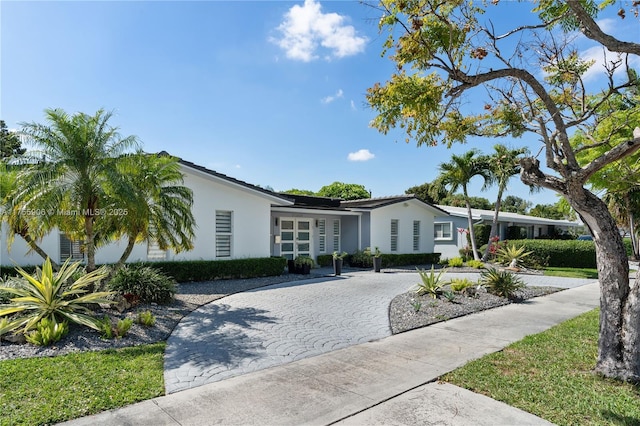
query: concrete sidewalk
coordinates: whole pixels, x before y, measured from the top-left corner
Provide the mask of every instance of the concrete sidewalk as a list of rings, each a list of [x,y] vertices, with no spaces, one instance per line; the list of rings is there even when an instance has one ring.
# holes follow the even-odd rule
[[[441,424],[462,425],[549,424],[542,419],[486,397],[446,384],[433,383],[439,376],[486,354],[497,351],[527,335],[540,332],[598,306],[600,288],[594,283],[517,304],[513,304],[370,342],[153,399],[119,409],[67,422],[71,425],[236,425],[357,424],[414,425]]]

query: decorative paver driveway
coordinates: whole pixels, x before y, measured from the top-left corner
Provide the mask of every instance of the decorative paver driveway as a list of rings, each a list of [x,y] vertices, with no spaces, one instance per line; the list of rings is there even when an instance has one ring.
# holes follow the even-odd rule
[[[199,308],[181,321],[168,340],[165,355],[165,390],[170,393],[335,350],[341,348],[391,336],[388,314],[389,305],[393,297],[414,287],[420,280],[417,273],[388,273],[356,272],[346,274],[339,278],[323,278],[278,284],[232,295]],[[525,278],[530,285],[557,285],[565,281],[568,286],[582,285],[594,280],[561,280],[530,276]],[[476,280],[479,274],[465,274],[472,280]],[[448,280],[459,274],[448,274]]]

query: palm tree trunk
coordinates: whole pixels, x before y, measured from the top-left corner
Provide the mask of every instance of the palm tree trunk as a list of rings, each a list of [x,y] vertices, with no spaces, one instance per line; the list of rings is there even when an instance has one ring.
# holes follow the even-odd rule
[[[482,261],[487,261],[489,254],[493,237],[497,234],[497,228],[501,203],[504,187],[500,184],[498,191],[497,199],[495,205],[495,209],[493,218],[489,237],[489,241],[487,242],[487,246],[483,255]]]
[[[473,256],[474,260],[480,260],[476,246],[475,237],[475,233],[473,227],[473,219],[471,207],[467,190],[466,186],[463,186],[463,193],[467,209],[468,217],[469,235]]]
[[[49,259],[54,270],[57,271],[59,270],[59,265],[49,257],[47,253],[36,243],[26,231],[22,231],[17,233],[19,235],[25,240],[31,249],[41,256],[44,260]]]
[[[107,278],[107,282],[121,269],[130,255],[135,245],[135,237],[128,236],[128,242],[126,247],[123,253],[119,259],[116,263],[111,269]]]
[[[86,242],[87,262],[86,271],[89,272],[96,270],[95,257],[95,238],[93,226],[93,218],[92,211],[90,208],[90,212],[85,216],[85,226]]]

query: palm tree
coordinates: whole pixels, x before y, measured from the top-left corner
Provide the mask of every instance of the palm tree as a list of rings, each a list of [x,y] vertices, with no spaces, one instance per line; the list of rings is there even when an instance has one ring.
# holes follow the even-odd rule
[[[193,197],[191,189],[182,185],[184,176],[176,159],[167,155],[148,155],[141,152],[126,157],[118,164],[122,169],[121,177],[110,181],[109,193],[114,194],[109,200],[109,208],[114,214],[109,216],[110,236],[117,238],[127,237],[127,246],[113,269],[112,274],[122,267],[131,253],[135,244],[144,241],[155,241],[163,251],[170,248],[177,252],[193,248],[195,221],[192,211]]]
[[[96,233],[95,224],[105,217],[102,213],[107,195],[105,191],[114,177],[121,173],[117,168],[119,159],[127,150],[139,147],[136,136],[120,137],[116,128],[109,126],[108,122],[112,114],[101,109],[92,116],[82,113],[78,113],[71,116],[60,109],[48,109],[44,111],[49,124],[23,123],[23,131],[39,151],[35,152],[38,163],[22,171],[19,176],[23,188],[16,193],[16,200],[28,208],[38,208],[57,213],[64,206],[77,214],[52,219],[52,223],[59,222],[65,227],[81,226],[84,237],[83,246],[87,256],[87,271],[95,270]]]
[[[443,163],[439,165],[440,173],[436,181],[444,187],[449,189],[449,193],[452,194],[461,188],[467,209],[469,234],[473,255],[475,260],[481,260],[477,252],[471,207],[468,191],[468,186],[472,178],[476,176],[481,176],[484,180],[484,188],[493,181],[485,157],[480,156],[479,150],[473,149],[460,156],[454,155],[449,163]]]
[[[503,192],[506,188],[510,178],[520,173],[519,157],[529,151],[525,148],[510,149],[505,146],[497,143],[494,147],[494,154],[488,158],[490,167],[489,170],[492,176],[492,180],[498,183],[498,190],[494,213],[488,243],[482,258],[483,261],[486,261],[489,255],[492,238],[497,234],[497,227]]]
[[[13,197],[19,185],[18,177],[19,167],[7,165],[4,161],[0,161],[0,223],[6,222],[9,228],[7,236],[7,248],[9,251],[16,235],[22,237],[29,247],[45,259],[49,257],[47,253],[39,246],[38,241],[48,232],[47,215],[44,215],[42,210],[25,209],[23,204],[19,203]],[[59,266],[53,261],[51,261],[53,268],[57,270]]]

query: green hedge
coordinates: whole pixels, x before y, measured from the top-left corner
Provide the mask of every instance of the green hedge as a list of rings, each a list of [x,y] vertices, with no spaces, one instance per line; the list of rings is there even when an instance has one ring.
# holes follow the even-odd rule
[[[321,267],[325,267],[332,266],[333,264],[333,255],[331,254],[327,254],[323,255],[318,255],[316,261],[317,265]]]
[[[593,241],[563,240],[542,240],[524,239],[522,240],[509,240],[508,244],[518,247],[525,245],[525,250],[533,252],[526,259],[543,266],[558,267],[589,268],[596,268],[596,261],[595,246]]]
[[[271,257],[269,258],[253,258],[211,261],[204,260],[192,261],[170,261],[144,262],[143,264],[160,270],[167,275],[172,276],[177,282],[202,281],[208,281],[218,279],[230,279],[249,278],[269,276],[278,276],[283,273],[286,265],[286,259],[281,257]]]
[[[440,253],[426,253],[404,254],[388,254],[384,253],[381,255],[382,261],[382,267],[385,268],[397,266],[423,265],[428,264],[435,264],[439,263],[440,257]],[[373,263],[370,259],[365,260],[360,252],[356,255],[349,255],[346,259],[350,266],[355,267],[368,268],[372,267]]]

